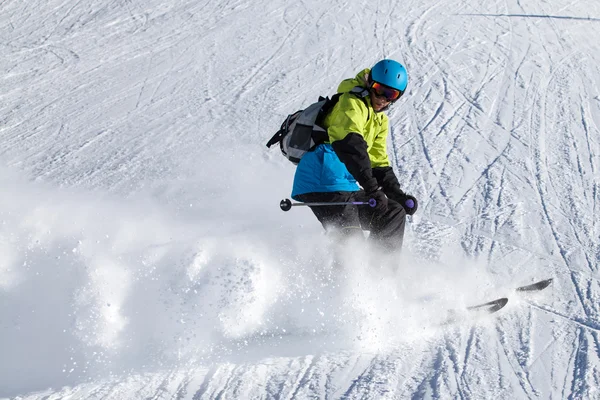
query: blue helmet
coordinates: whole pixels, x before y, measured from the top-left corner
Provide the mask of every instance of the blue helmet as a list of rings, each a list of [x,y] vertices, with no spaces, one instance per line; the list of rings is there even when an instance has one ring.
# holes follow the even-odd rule
[[[408,77],[407,72],[404,66],[396,61],[389,59],[385,59],[376,63],[371,70],[371,80],[401,91],[402,93],[406,90],[408,82]]]

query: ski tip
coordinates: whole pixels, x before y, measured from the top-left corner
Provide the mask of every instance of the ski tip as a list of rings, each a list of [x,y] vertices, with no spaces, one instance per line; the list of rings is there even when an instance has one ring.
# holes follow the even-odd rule
[[[504,307],[508,302],[508,298],[500,298],[502,299],[498,299],[497,303],[494,306],[489,309],[488,310],[489,313],[493,313],[498,311]]]
[[[522,286],[517,288],[516,291],[520,292],[531,291],[537,291],[542,290],[549,286],[552,282],[554,278],[550,278],[528,285]]]

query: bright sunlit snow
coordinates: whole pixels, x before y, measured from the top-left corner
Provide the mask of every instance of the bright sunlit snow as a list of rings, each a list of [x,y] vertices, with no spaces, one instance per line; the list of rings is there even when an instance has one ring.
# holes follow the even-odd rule
[[[29,399],[422,399],[600,399],[600,169],[600,3],[565,1],[352,1],[212,1],[4,0],[0,10],[0,398]],[[390,156],[403,189],[419,198],[419,212],[408,222],[403,257],[391,261],[359,242],[340,248],[304,206],[282,213],[278,201],[289,196],[295,167],[276,150],[264,147],[285,116],[336,90],[338,83],[385,57],[401,61],[409,71],[409,91],[390,111]],[[509,305],[493,316],[445,321],[469,305],[507,296]],[[524,296],[512,289],[545,278],[555,278],[551,288]],[[335,256],[343,259],[342,268],[332,262]]]

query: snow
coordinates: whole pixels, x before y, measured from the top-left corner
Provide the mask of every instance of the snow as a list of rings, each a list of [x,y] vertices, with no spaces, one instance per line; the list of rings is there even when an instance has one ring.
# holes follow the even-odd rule
[[[0,276],[0,399],[252,399],[256,398],[433,399],[599,398],[600,370],[600,227],[597,216],[600,203],[600,85],[599,4],[564,1],[505,2],[452,0],[411,2],[225,1],[3,1],[0,5]],[[264,146],[286,115],[335,90],[338,83],[386,56],[405,63],[410,79],[408,92],[391,110],[390,156],[403,188],[419,199],[419,211],[408,223],[403,257],[390,261],[362,243],[334,244],[304,206],[283,214],[277,204],[290,193],[294,167],[275,150]],[[510,302],[497,316],[440,326],[448,311],[506,295]],[[553,276],[553,285],[539,294],[515,295],[513,287]],[[334,253],[344,253],[342,268],[333,263]]]

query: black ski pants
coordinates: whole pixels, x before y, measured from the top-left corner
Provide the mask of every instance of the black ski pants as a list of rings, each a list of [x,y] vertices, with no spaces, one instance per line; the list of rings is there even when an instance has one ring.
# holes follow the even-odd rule
[[[376,211],[368,205],[319,206],[309,207],[326,230],[334,229],[346,236],[351,236],[366,230],[370,231],[370,240],[391,252],[400,250],[402,246],[406,219],[406,212],[400,204],[392,199],[388,199],[388,210],[382,213]],[[309,193],[296,196],[298,200],[306,203],[315,202],[346,202],[369,201],[364,191],[357,192],[329,192]]]

